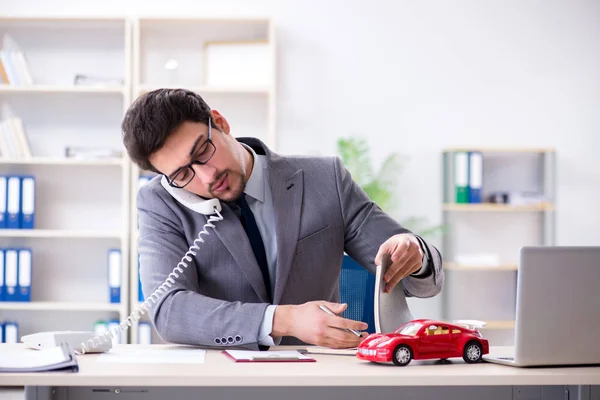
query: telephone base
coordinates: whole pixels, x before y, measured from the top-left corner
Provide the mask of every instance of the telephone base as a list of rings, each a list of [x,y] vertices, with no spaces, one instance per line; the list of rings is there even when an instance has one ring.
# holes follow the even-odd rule
[[[68,343],[71,348],[75,350],[81,349],[81,343],[87,343],[88,340],[93,339],[98,336],[98,333],[85,331],[50,331],[22,336],[21,341],[29,348],[39,350],[58,346],[63,342]],[[108,352],[112,347],[112,341],[108,340],[107,342],[100,341],[99,345],[86,351],[86,353],[99,353]]]

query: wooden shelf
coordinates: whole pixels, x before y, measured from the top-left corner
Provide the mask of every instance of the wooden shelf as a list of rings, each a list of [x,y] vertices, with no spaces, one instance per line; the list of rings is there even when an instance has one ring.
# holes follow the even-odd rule
[[[24,238],[79,238],[102,239],[121,239],[121,231],[105,231],[83,230],[63,230],[41,229],[0,229],[0,238],[17,238],[15,237]]]
[[[508,147],[498,147],[490,148],[484,147],[480,148],[470,147],[458,147],[454,148],[448,148],[443,150],[444,153],[465,152],[472,152],[495,153],[551,153],[557,151],[552,148],[530,148]]]
[[[504,212],[527,211],[554,211],[554,205],[550,203],[543,203],[524,205],[498,204],[491,203],[447,203],[443,205],[443,211],[460,211],[491,212]]]
[[[125,94],[125,88],[121,87],[84,86],[66,85],[16,85],[2,84],[0,87],[0,93],[69,93],[80,94],[84,93],[115,94]]]
[[[509,264],[494,266],[480,265],[482,266],[469,266],[461,265],[454,263],[444,263],[444,269],[448,270],[471,271],[491,271],[489,272],[498,271],[518,271],[518,264]]]
[[[34,311],[99,311],[120,312],[123,305],[119,303],[113,304],[114,303],[88,302],[89,303],[84,302],[0,302],[0,310]]]
[[[44,157],[33,157],[35,158],[23,159],[16,159],[0,158],[0,165],[40,165],[73,166],[124,166],[126,161],[122,158],[112,158],[90,159],[59,158]]]
[[[268,87],[257,86],[255,87],[250,86],[228,87],[221,87],[197,85],[187,86],[184,84],[178,86],[168,85],[140,85],[137,89],[138,95],[160,88],[184,88],[200,94],[211,93],[236,94],[268,94],[270,90]]]

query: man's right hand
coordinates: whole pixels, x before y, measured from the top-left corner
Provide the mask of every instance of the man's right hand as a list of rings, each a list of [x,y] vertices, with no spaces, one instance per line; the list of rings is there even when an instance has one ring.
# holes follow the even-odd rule
[[[341,314],[348,305],[323,301],[315,301],[297,305],[278,305],[274,312],[273,325],[271,336],[275,337],[290,336],[296,337],[306,343],[331,348],[349,348],[356,347],[367,336],[367,332],[362,332],[362,336],[358,337],[353,333],[344,329],[364,330],[369,327],[366,323],[343,318],[339,316],[330,315],[319,308],[321,304],[326,305],[334,314]]]

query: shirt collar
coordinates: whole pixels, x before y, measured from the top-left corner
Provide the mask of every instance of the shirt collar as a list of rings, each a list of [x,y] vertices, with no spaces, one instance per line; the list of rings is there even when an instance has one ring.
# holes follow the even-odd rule
[[[246,184],[245,194],[261,202],[264,202],[265,194],[265,181],[264,177],[265,173],[264,168],[264,156],[257,155],[255,151],[249,146],[243,143],[241,143],[251,154],[254,160],[253,169],[251,174]]]

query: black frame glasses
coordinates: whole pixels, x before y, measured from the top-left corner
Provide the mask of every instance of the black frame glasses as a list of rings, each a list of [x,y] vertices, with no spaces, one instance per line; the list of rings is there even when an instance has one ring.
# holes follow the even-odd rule
[[[193,150],[192,161],[186,165],[178,169],[172,174],[173,178],[166,177],[170,186],[176,188],[183,188],[191,182],[195,176],[195,171],[193,167],[194,164],[199,165],[204,165],[212,158],[216,150],[216,148],[212,140],[212,134],[211,119],[209,116],[208,123],[208,139],[201,145],[197,151]]]

